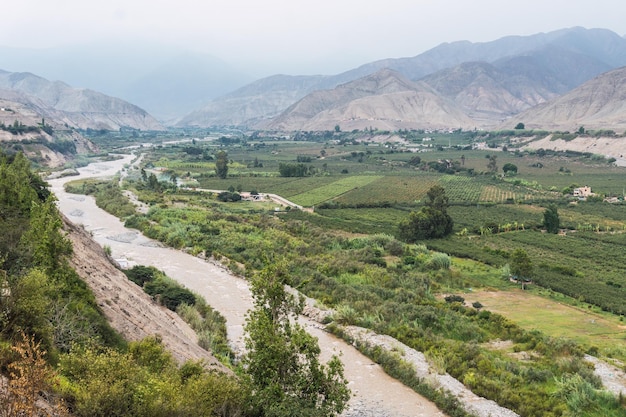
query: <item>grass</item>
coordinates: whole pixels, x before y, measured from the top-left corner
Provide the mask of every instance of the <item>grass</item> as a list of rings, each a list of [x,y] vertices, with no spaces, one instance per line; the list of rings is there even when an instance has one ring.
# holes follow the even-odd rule
[[[619,346],[626,347],[625,326],[617,317],[602,312],[581,302],[578,306],[570,304],[576,301],[557,293],[536,290],[523,292],[520,288],[501,291],[475,291],[469,294],[465,294],[466,303],[480,302],[484,309],[501,314],[528,330],[537,330],[554,337],[564,337],[572,339],[588,348],[595,346],[605,351]]]

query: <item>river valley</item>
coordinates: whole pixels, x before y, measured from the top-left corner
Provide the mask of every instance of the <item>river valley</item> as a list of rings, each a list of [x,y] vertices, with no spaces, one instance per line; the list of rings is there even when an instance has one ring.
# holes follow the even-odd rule
[[[57,198],[60,211],[73,223],[84,227],[100,245],[110,247],[113,258],[126,260],[129,265],[151,265],[161,270],[191,290],[203,296],[211,306],[226,317],[229,341],[235,350],[240,352],[243,347],[243,327],[247,311],[253,306],[247,282],[219,265],[201,259],[180,251],[164,247],[159,243],[147,238],[137,231],[125,228],[120,220],[97,207],[92,197],[66,193],[62,186],[67,182],[81,178],[112,176],[131,163],[134,157],[130,154],[122,159],[110,162],[98,162],[79,169],[80,175],[49,180],[51,187]],[[302,323],[310,333],[317,337],[324,360],[334,354],[339,355],[345,367],[344,372],[353,395],[348,410],[342,415],[353,417],[385,416],[394,417],[445,416],[434,404],[389,376],[376,364],[348,344],[323,330],[321,324],[302,316]]]

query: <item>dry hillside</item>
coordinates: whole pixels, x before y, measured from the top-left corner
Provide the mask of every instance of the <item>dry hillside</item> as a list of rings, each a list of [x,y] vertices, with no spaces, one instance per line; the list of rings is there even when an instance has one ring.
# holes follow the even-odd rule
[[[101,247],[94,241],[84,229],[65,220],[65,228],[73,246],[74,252],[70,261],[71,265],[88,285],[94,293],[98,303],[112,327],[128,340],[138,340],[153,335],[160,335],[165,346],[180,363],[186,360],[205,360],[211,367],[225,371],[228,370],[208,352],[198,346],[196,334],[178,315],[157,304],[138,286],[126,278],[125,274],[112,265]]]

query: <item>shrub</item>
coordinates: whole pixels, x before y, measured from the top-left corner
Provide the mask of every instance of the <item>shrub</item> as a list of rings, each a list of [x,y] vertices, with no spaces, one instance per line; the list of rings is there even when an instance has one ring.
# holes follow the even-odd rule
[[[431,257],[427,263],[428,267],[429,267],[435,270],[450,269],[451,265],[451,260],[450,256],[444,253],[436,252]]]
[[[447,303],[449,303],[458,302],[462,304],[465,302],[465,299],[462,297],[458,295],[449,295],[445,297],[444,298]]]

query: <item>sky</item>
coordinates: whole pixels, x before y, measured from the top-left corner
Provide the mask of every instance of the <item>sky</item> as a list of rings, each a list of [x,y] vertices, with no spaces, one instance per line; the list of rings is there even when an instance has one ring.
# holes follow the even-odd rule
[[[462,40],[485,42],[511,35],[527,35],[576,26],[611,29],[621,36],[626,35],[626,1],[619,0],[371,0],[20,0],[5,2],[2,7],[3,17],[0,27],[0,46],[38,48],[62,47],[104,41],[123,42],[146,41],[184,48],[213,55],[251,74],[262,76],[278,73],[293,74],[335,74],[378,59],[415,56],[442,43]]]

